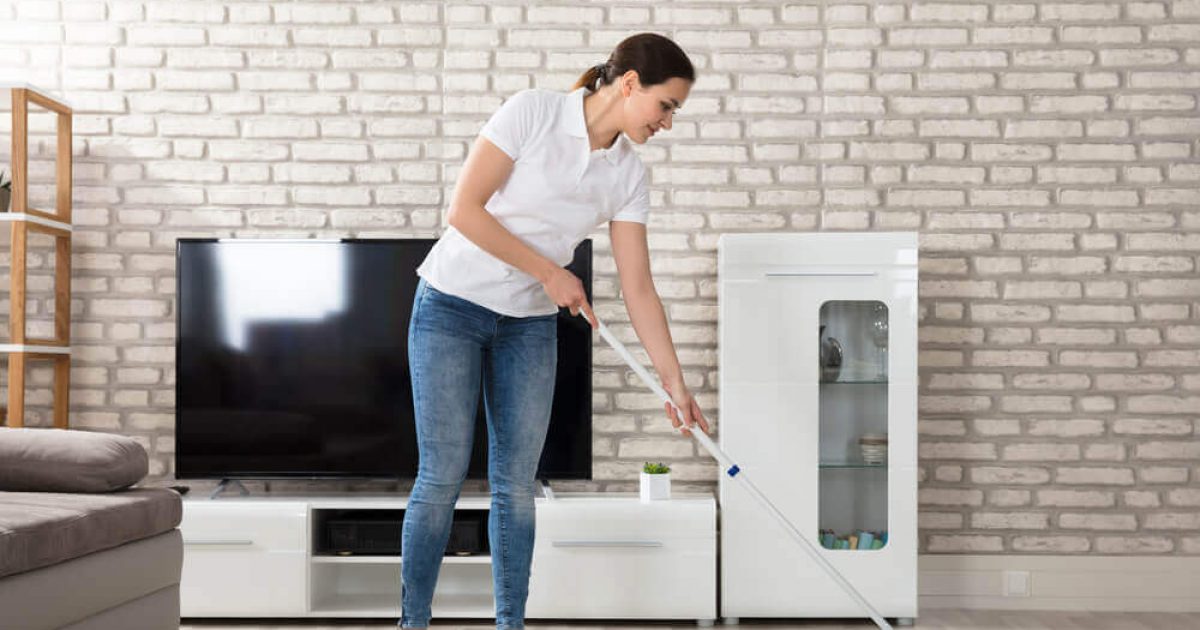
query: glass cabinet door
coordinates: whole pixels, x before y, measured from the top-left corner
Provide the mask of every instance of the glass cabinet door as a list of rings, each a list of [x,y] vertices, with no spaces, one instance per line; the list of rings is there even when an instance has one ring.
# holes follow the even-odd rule
[[[819,315],[819,370],[818,405],[819,414],[818,443],[819,460],[818,507],[819,540],[824,548],[838,550],[867,551],[883,548],[887,544],[888,510],[888,374],[889,308],[881,301],[838,300],[823,302]]]

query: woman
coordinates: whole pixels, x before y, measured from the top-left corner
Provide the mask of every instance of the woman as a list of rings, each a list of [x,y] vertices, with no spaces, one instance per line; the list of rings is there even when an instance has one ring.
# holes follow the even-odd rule
[[[683,51],[667,38],[650,33],[632,36],[618,45],[607,62],[586,70],[569,94],[537,89],[523,90],[505,102],[481,130],[459,177],[448,215],[449,227],[418,269],[419,280],[410,326],[409,349],[419,454],[418,475],[406,510],[402,539],[402,628],[425,628],[456,502],[468,469],[479,388],[482,380],[488,421],[490,506],[489,525],[497,629],[523,628],[534,535],[535,476],[549,423],[557,360],[557,314],[560,306],[597,324],[580,279],[563,267],[571,261],[576,246],[597,226],[610,221],[611,242],[627,310],[661,380],[685,418],[663,404],[672,425],[685,433],[696,424],[707,433],[707,422],[686,385],[650,271],[645,225],[649,208],[645,168],[628,142],[644,143],[660,129],[671,129],[673,114],[687,98],[695,72]]]

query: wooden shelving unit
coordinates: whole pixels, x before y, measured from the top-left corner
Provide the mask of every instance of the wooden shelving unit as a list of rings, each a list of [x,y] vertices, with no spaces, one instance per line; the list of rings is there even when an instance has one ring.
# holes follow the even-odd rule
[[[0,82],[0,89],[10,90],[12,106],[12,212],[0,212],[0,221],[11,223],[10,326],[10,343],[0,345],[0,351],[8,360],[8,403],[0,422],[11,427],[24,426],[25,392],[25,368],[29,360],[48,360],[54,363],[53,394],[53,426],[67,429],[70,385],[70,352],[72,196],[72,108],[65,102],[27,84]],[[29,338],[26,334],[26,263],[28,236],[31,231],[51,236],[55,243],[55,305],[53,338]],[[54,113],[57,119],[56,188],[55,211],[30,208],[28,149],[29,109],[32,104]]]

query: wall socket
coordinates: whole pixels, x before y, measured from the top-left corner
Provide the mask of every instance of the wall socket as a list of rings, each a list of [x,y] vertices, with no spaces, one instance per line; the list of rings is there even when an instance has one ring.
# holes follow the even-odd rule
[[[1011,570],[1003,571],[1003,594],[1007,597],[1029,597],[1031,594],[1030,573],[1027,571]]]

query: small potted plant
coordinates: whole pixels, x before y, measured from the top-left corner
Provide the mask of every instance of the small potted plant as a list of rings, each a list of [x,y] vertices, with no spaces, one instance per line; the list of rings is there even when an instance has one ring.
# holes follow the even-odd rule
[[[645,462],[640,475],[640,500],[645,503],[654,500],[665,500],[670,499],[670,468],[662,463],[656,463]]]
[[[6,170],[0,169],[0,212],[5,212],[9,211],[9,206],[11,195],[11,180]]]

